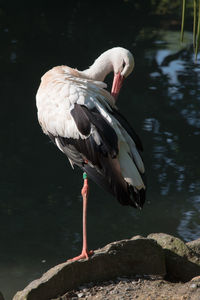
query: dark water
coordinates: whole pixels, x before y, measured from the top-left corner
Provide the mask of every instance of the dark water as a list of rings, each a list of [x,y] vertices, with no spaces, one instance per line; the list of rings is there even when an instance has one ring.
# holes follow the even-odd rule
[[[4,14],[0,36],[2,48],[0,59],[1,65],[1,92],[0,133],[1,137],[0,160],[1,167],[0,180],[0,289],[8,300],[19,290],[23,289],[30,281],[38,277],[49,268],[79,253],[81,249],[81,227],[82,205],[80,194],[82,175],[79,170],[72,170],[66,158],[49,141],[42,133],[37,121],[35,103],[35,96],[41,76],[44,72],[55,65],[66,64],[82,69],[87,68],[100,53],[109,48],[118,45],[126,47],[134,53],[136,66],[134,73],[126,81],[118,102],[118,106],[142,138],[145,150],[143,155],[146,166],[148,183],[147,202],[142,211],[120,206],[111,196],[91,182],[88,215],[88,235],[90,249],[95,249],[113,241],[131,237],[137,234],[146,235],[152,232],[165,232],[189,241],[199,237],[200,227],[200,154],[200,58],[195,64],[192,51],[188,46],[192,41],[191,33],[185,32],[185,44],[179,45],[179,31],[156,29],[152,27],[135,28],[129,20],[128,30],[119,26],[116,35],[112,34],[105,19],[101,28],[89,18],[84,28],[77,29],[77,6],[70,15],[66,12],[68,19],[65,21],[57,16],[57,22],[53,21],[54,13],[45,14],[43,11],[26,14],[21,13],[8,15]]]

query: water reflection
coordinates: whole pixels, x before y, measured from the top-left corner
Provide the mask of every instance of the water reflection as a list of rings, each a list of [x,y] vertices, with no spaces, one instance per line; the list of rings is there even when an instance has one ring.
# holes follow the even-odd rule
[[[161,49],[148,49],[146,56],[149,60],[156,62],[156,68],[149,74],[152,80],[150,90],[159,90],[161,99],[158,101],[164,101],[164,105],[159,102],[156,109],[156,117],[144,119],[143,126],[144,130],[151,133],[153,142],[152,151],[152,168],[155,170],[159,184],[160,194],[171,198],[173,192],[174,194],[172,201],[176,202],[179,212],[177,215],[180,220],[176,231],[184,240],[188,241],[199,237],[200,229],[200,223],[199,214],[200,210],[199,201],[199,196],[194,195],[199,193],[200,187],[200,173],[198,167],[200,162],[199,153],[200,148],[199,133],[200,120],[199,81],[200,69],[198,68],[199,62],[197,62],[195,68],[194,55],[185,48],[185,44],[178,48],[176,43],[172,42],[170,32],[161,33],[164,43],[156,43]],[[187,33],[186,39],[191,39],[190,33]],[[177,33],[173,33],[173,40],[176,34]],[[181,203],[178,197],[182,198]],[[173,206],[175,203],[168,203]]]
[[[180,223],[177,229],[178,232],[182,238],[186,241],[190,241],[196,239],[198,236],[199,238],[200,228],[199,216],[200,208],[200,195],[191,197],[188,199],[190,203],[189,204],[191,208],[189,210],[185,211],[182,212],[182,219],[181,217]]]

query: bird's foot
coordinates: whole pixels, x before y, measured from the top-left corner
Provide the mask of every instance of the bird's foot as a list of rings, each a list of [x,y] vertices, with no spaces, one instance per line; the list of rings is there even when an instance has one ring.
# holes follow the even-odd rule
[[[77,261],[83,259],[90,259],[88,258],[94,254],[94,251],[93,250],[87,251],[89,250],[82,250],[82,253],[78,256],[75,257],[71,259],[66,260],[72,262]]]

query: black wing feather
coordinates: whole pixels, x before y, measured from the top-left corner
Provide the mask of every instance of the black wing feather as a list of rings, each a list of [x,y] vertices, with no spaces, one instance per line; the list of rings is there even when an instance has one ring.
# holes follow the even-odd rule
[[[75,104],[73,109],[71,110],[71,114],[75,122],[80,133],[86,137],[77,139],[58,136],[55,137],[49,133],[50,137],[55,144],[58,143],[63,152],[67,155],[70,160],[85,171],[91,179],[93,179],[96,183],[116,197],[122,205],[129,205],[135,207],[142,207],[145,199],[145,192],[142,188],[140,191],[136,191],[133,187],[129,186],[122,176],[121,172],[118,172],[117,163],[118,163],[116,157],[118,153],[118,139],[115,131],[97,109],[90,110],[83,105]],[[139,138],[126,120],[117,110],[113,110],[114,117],[118,120],[128,133],[134,140],[138,148],[141,150],[142,146]],[[98,145],[90,131],[93,125],[98,133],[100,138],[100,142]]]
[[[71,110],[71,114],[76,124],[79,131],[82,134],[86,136],[89,135],[91,128],[91,124],[89,120],[88,116],[81,106],[82,105],[75,104],[73,109]]]
[[[82,134],[87,136],[90,132],[89,129],[91,129],[91,124],[93,124],[101,138],[101,142],[100,147],[103,153],[108,153],[112,156],[110,157],[115,157],[118,153],[118,139],[114,129],[113,129],[104,117],[100,114],[98,110],[94,108],[94,109],[90,110],[86,107],[82,105],[76,104],[75,104],[73,109],[71,110],[71,114],[76,124],[78,129]]]
[[[109,192],[123,205],[129,205],[134,207],[141,206],[138,199],[137,193],[130,189],[129,185],[125,182],[121,174],[115,173],[115,167],[113,163],[114,160],[110,157],[105,155],[97,148],[96,144],[92,141],[91,137],[84,140],[79,139],[79,140],[65,138],[57,136],[56,138],[60,146],[65,154],[77,165],[84,171],[86,172],[89,178],[90,178],[105,190]],[[86,162],[87,158],[92,164]],[[134,195],[132,200],[131,195]]]

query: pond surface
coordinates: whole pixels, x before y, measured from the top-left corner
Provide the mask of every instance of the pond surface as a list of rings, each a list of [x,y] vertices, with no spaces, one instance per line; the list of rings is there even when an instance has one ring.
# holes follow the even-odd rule
[[[37,122],[35,103],[35,96],[41,75],[54,65],[67,64],[80,69],[87,68],[100,53],[116,44],[112,42],[104,42],[101,49],[97,40],[97,46],[79,49],[67,49],[64,40],[65,36],[73,42],[71,47],[75,47],[75,42],[70,35],[75,22],[72,17],[67,33],[62,29],[58,38],[56,30],[48,41],[48,29],[44,27],[47,32],[47,39],[42,42],[34,32],[29,40],[25,33],[18,34],[13,27],[4,27],[1,36],[5,48],[1,60],[3,68],[2,94],[1,125],[0,129],[2,146],[0,152],[1,173],[0,178],[0,239],[1,243],[0,256],[0,288],[6,299],[10,299],[19,290],[24,288],[29,282],[38,277],[49,268],[80,253],[82,240],[82,204],[80,193],[82,182],[82,173],[77,169],[73,171],[68,161],[44,135]],[[188,46],[192,41],[191,33],[185,32],[185,44],[179,44],[179,32],[149,28],[138,31],[129,41],[122,40],[118,45],[126,47],[134,54],[136,67],[134,73],[126,80],[117,105],[141,137],[145,149],[143,156],[146,166],[148,186],[147,200],[143,210],[138,211],[130,207],[123,207],[108,194],[91,182],[88,213],[88,239],[90,248],[95,249],[113,241],[131,237],[138,234],[145,236],[153,232],[165,232],[189,241],[199,237],[200,227],[200,101],[200,57],[195,64],[192,50]],[[47,44],[45,50],[40,50],[40,43]],[[55,41],[52,47],[53,35],[55,33]],[[111,76],[107,80],[110,85]]]

